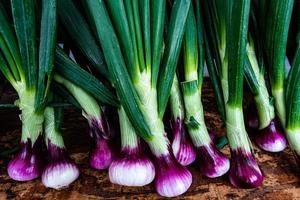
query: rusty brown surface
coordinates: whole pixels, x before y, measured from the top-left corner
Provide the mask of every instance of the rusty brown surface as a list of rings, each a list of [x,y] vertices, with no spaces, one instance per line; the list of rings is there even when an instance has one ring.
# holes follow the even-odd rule
[[[89,168],[88,163],[89,140],[87,134],[87,125],[84,119],[80,116],[80,112],[68,109],[66,113],[63,131],[66,145],[72,157],[79,165],[81,169],[81,175],[79,179],[67,188],[58,191],[45,188],[39,180],[32,181],[23,183],[14,181],[7,176],[6,169],[9,157],[0,158],[0,199],[83,199],[162,199],[154,190],[153,184],[141,188],[133,187],[124,187],[116,185],[110,183],[106,171],[97,171]],[[270,200],[279,200],[300,199],[299,171],[290,150],[288,149],[280,153],[272,154],[260,151],[255,147],[254,149],[255,155],[265,175],[264,185],[256,189],[237,189],[230,185],[227,177],[212,179],[202,177],[197,169],[197,162],[189,167],[193,175],[193,183],[190,189],[177,199],[199,199],[208,200],[236,199],[251,200],[255,199]],[[20,136],[20,125],[17,119],[17,113],[13,110],[1,111],[1,115],[0,144],[1,147],[11,148],[15,146]],[[205,114],[209,128],[217,131],[219,135],[225,131],[220,118],[217,114],[211,89],[205,85],[204,88],[204,96],[203,100],[206,112]],[[229,150],[227,146],[223,151],[229,155]],[[9,119],[14,119],[12,123],[4,123]]]

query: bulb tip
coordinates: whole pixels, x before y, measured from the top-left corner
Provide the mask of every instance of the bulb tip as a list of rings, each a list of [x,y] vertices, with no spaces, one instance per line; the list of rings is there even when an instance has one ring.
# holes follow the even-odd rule
[[[229,171],[229,179],[232,185],[239,188],[256,188],[260,186],[262,184],[263,180],[263,175],[260,169],[251,152],[247,152],[241,148],[237,148],[239,149],[232,150],[232,154],[231,167]]]
[[[188,171],[186,167],[180,165],[175,159],[172,155],[165,155],[160,157],[156,158],[156,171],[155,186],[156,190],[161,196],[168,197],[175,197],[180,195],[184,193],[188,190],[192,183],[192,176],[190,172]]]
[[[255,135],[255,141],[258,146],[262,149],[269,152],[279,152],[284,150],[287,146],[287,142],[285,137],[281,129],[274,119],[272,120],[268,126],[261,130],[259,130],[258,134]]]
[[[212,144],[207,145],[203,145],[199,147],[198,146],[199,161],[199,165],[202,176],[203,175],[210,178],[214,178],[222,176],[228,172],[230,167],[230,162],[227,156],[225,155],[216,148],[214,144],[210,143]]]

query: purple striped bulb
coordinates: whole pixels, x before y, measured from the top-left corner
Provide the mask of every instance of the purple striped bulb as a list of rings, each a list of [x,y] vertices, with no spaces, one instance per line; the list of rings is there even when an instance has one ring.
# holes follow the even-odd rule
[[[192,181],[192,177],[191,173],[187,170],[187,168],[179,164],[171,153],[167,155],[163,155],[160,157],[156,157],[155,160],[155,167],[156,171],[155,186],[156,190],[161,196],[168,197],[175,197],[180,195],[184,193],[188,190],[191,185]]]
[[[41,154],[39,145],[37,145],[38,141],[34,145],[33,147],[32,147],[30,138],[25,142],[21,142],[20,147],[21,145],[21,148],[19,152],[12,158],[8,165],[7,170],[9,176],[13,179],[17,181],[29,181],[39,177],[42,173],[44,165],[44,163]]]
[[[195,161],[196,157],[196,153],[192,143],[186,134],[186,131],[184,126],[183,121],[178,118],[176,120],[172,120],[172,122],[171,123],[174,137],[172,143],[172,149],[176,159],[181,165],[185,166],[189,165]]]
[[[148,184],[152,182],[155,176],[155,170],[154,166],[152,162],[143,152],[139,147],[134,148],[124,147],[119,156],[112,162],[109,168],[109,177],[111,182],[117,184],[127,186],[143,186]]]
[[[226,156],[221,152],[217,149],[213,143],[207,145],[203,145],[197,148],[199,157],[199,165],[202,176],[203,175],[210,178],[214,178],[219,177],[227,173],[230,167],[230,162],[227,156]]]
[[[67,153],[65,148],[62,148],[52,144],[49,140],[48,145],[49,157],[50,161],[46,167],[45,168],[42,175],[42,183],[47,187],[56,189],[60,189],[68,186],[78,178],[79,174],[79,169],[75,162],[71,159]]]
[[[101,138],[98,138],[96,142],[96,144],[92,151],[91,150],[89,162],[91,167],[95,169],[101,170],[108,169],[113,160],[115,156],[112,145],[111,145],[109,140]]]
[[[231,155],[231,167],[229,171],[229,178],[232,185],[239,188],[254,188],[258,187],[262,184],[263,180],[263,176],[261,171],[251,152],[247,152],[243,149],[240,148],[232,150]]]
[[[262,149],[269,152],[278,152],[282,151],[286,148],[287,144],[287,142],[280,126],[278,121],[276,121],[273,119],[268,126],[263,129],[259,130],[258,130],[257,134],[254,135],[254,138],[257,145]]]

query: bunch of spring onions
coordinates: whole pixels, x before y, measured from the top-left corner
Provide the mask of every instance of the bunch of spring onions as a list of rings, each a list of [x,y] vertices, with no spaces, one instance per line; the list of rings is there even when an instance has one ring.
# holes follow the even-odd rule
[[[89,125],[89,134],[93,144],[89,159],[90,166],[97,170],[107,170],[110,182],[125,186],[144,186],[154,181],[155,189],[161,196],[174,197],[185,193],[192,184],[192,176],[186,166],[196,162],[196,167],[203,176],[213,178],[229,173],[229,180],[234,187],[251,188],[260,186],[263,181],[263,175],[254,157],[253,149],[246,128],[250,128],[255,142],[261,149],[271,152],[284,151],[288,143],[300,161],[300,35],[289,38],[297,47],[294,55],[288,55],[293,64],[289,73],[285,72],[286,49],[290,22],[294,4],[294,0],[173,0],[88,0],[84,1],[66,0],[44,0],[40,2],[32,0],[12,0],[6,7],[0,3],[0,70],[18,94],[19,99],[15,103],[21,111],[22,131],[20,152],[8,163],[8,175],[15,180],[28,181],[41,176],[42,182],[46,187],[58,189],[68,186],[79,177],[79,168],[67,152],[62,136],[63,106],[54,107],[52,103],[67,101],[81,110]],[[220,151],[206,126],[204,111],[201,99],[205,62],[207,67],[214,91],[217,108],[226,126],[232,161]],[[257,114],[244,121],[243,104],[244,81],[253,96]],[[43,143],[48,148],[47,162],[41,150]],[[58,46],[56,39],[57,28],[63,35]],[[170,124],[171,136],[169,142],[167,120]],[[115,135],[115,129],[121,133]],[[295,22],[300,27],[299,19]]]
[[[185,192],[191,184],[192,178],[190,172],[178,163],[169,148],[169,142],[166,136],[162,119],[167,104],[174,78],[175,70],[181,47],[185,23],[191,1],[175,1],[172,7],[170,22],[168,29],[167,39],[164,44],[163,32],[165,23],[166,1],[147,1],[143,2],[131,1],[124,2],[120,1],[87,1],[85,5],[90,22],[94,27],[85,29],[81,34],[74,37],[83,53],[95,68],[104,71],[95,59],[103,53],[108,72],[107,78],[115,89],[122,105],[119,109],[119,117],[122,121],[128,119],[133,126],[120,123],[122,147],[117,161],[113,162],[109,170],[110,180],[121,185],[145,185],[152,181],[155,173],[155,186],[158,193],[164,196],[176,196]],[[103,51],[90,51],[80,36],[87,35],[88,30],[94,30],[98,40]],[[79,26],[73,24],[80,22],[83,24],[83,20],[76,14],[60,13],[69,31]],[[154,164],[144,155],[137,135],[141,136],[148,144],[154,156]],[[71,7],[71,1],[63,6]],[[70,16],[73,21],[67,21]],[[101,49],[94,45],[95,49]],[[126,131],[132,134],[122,133]],[[133,182],[132,177],[136,178]]]

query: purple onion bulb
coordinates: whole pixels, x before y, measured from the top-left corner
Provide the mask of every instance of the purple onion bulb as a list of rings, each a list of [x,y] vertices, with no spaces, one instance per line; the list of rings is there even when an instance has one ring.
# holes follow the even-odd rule
[[[217,149],[213,143],[207,145],[203,145],[197,148],[198,153],[199,157],[199,165],[201,174],[205,176],[210,178],[214,178],[219,177],[227,173],[230,167],[230,162],[227,156],[226,156],[221,152]]]
[[[115,154],[109,140],[101,138],[98,138],[96,142],[96,145],[90,154],[90,157],[89,162],[91,167],[95,169],[101,170],[108,169],[115,156]]]
[[[47,187],[56,189],[60,189],[66,187],[76,180],[78,178],[79,174],[79,169],[75,162],[70,158],[65,149],[57,146],[48,141],[48,149],[49,153],[50,161],[46,167],[45,168],[42,175],[42,183]]]
[[[268,126],[263,129],[260,130],[259,129],[257,134],[255,134],[254,138],[257,145],[262,149],[269,152],[278,152],[282,151],[286,148],[287,144],[287,142],[281,128],[274,119],[273,119]]]
[[[172,120],[172,128],[174,136],[174,138],[172,142],[172,149],[176,159],[181,165],[185,166],[189,165],[195,161],[196,157],[196,153],[194,148],[190,140],[186,134],[185,127],[184,129],[183,121],[178,118],[176,120]]]
[[[155,174],[155,168],[152,162],[143,152],[139,147],[134,148],[124,147],[119,156],[112,162],[109,168],[109,177],[111,182],[117,184],[127,186],[142,186],[146,185],[150,183],[154,180]]]
[[[263,180],[263,176],[261,171],[251,152],[247,152],[243,149],[239,148],[232,150],[231,155],[232,156],[231,161],[231,167],[229,171],[229,179],[232,185],[239,188],[254,188],[258,187],[262,184]]]
[[[192,177],[191,173],[187,170],[187,168],[179,164],[175,159],[173,155],[169,154],[168,155],[164,155],[155,158],[155,167],[156,171],[155,186],[156,190],[161,196],[168,197],[175,197],[180,195],[184,193],[188,190],[191,185],[192,181]]]
[[[11,159],[8,165],[7,171],[9,176],[13,179],[17,181],[29,181],[39,177],[42,173],[44,165],[44,164],[39,147],[36,144],[32,147],[30,139],[29,139],[25,142],[22,141],[20,145],[21,147],[20,151]]]

